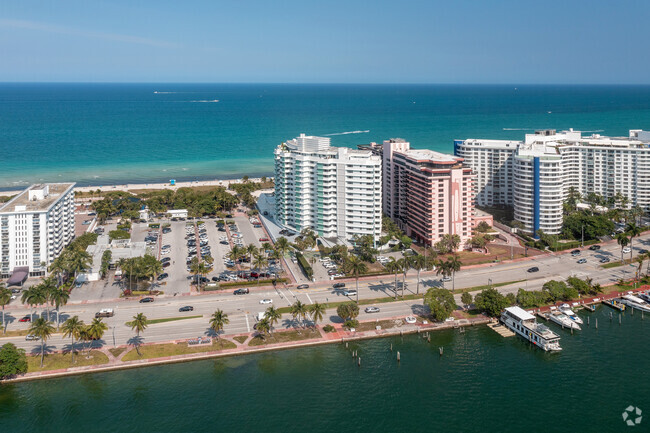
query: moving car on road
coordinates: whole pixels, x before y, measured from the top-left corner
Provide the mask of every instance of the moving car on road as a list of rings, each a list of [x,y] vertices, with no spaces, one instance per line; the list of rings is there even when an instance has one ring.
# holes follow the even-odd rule
[[[99,312],[95,313],[95,318],[110,317],[111,317],[115,314],[114,313],[113,309],[107,308],[105,309],[101,309]]]
[[[260,304],[271,304],[273,302],[272,299],[267,298],[265,299],[260,300]]]
[[[345,283],[336,283],[332,286],[334,289],[343,288],[346,286]]]
[[[26,341],[35,341],[41,339],[37,336],[32,334],[28,334],[25,338]]]
[[[527,272],[531,273],[538,272],[539,270],[539,268],[537,267],[532,267],[528,269]]]
[[[365,310],[366,313],[376,313],[380,312],[380,311],[379,307],[373,306],[369,306],[371,307],[366,307]]]
[[[139,300],[139,303],[149,303],[154,302],[154,298],[152,297],[146,297]]]
[[[237,289],[232,293],[235,295],[242,295],[250,293],[248,288],[239,288],[241,289]]]
[[[357,294],[357,290],[353,289],[351,290],[345,290],[343,293],[344,295],[349,297],[350,296],[356,296]]]
[[[179,307],[179,312],[187,312],[192,311],[194,310],[193,306],[184,306],[180,308]]]
[[[309,287],[310,286],[306,284],[302,284],[298,286],[297,285],[297,289],[308,289]]]
[[[31,316],[27,315],[23,317],[18,321],[21,322],[31,322]]]

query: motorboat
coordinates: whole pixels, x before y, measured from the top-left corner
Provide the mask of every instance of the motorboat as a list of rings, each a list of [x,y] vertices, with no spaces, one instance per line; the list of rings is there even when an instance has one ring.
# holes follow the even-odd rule
[[[559,311],[564,314],[568,317],[574,322],[578,324],[582,324],[584,323],[582,319],[575,313],[569,305],[565,303],[566,304],[562,304],[559,308]]]
[[[643,299],[634,295],[623,295],[620,300],[621,303],[627,306],[646,312],[650,312],[650,304],[646,303]]]

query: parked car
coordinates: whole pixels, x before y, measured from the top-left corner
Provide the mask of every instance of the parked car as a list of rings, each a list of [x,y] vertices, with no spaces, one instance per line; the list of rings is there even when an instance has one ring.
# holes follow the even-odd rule
[[[184,306],[180,308],[179,307],[179,312],[183,312],[194,311],[193,306]]]
[[[647,254],[648,252],[648,250],[644,249],[639,249],[638,252],[640,254]]]
[[[452,281],[452,278],[448,276],[444,276],[446,277],[443,277],[441,281],[444,282],[448,282]]]
[[[169,274],[167,273],[164,273],[160,274],[157,278],[158,281],[161,281],[169,277]]]
[[[630,247],[627,247],[623,248],[622,252],[623,254],[627,254],[631,252],[631,248]]]
[[[161,262],[163,263],[171,261],[171,258],[170,257],[166,257],[162,259]]]
[[[600,250],[601,248],[601,246],[599,245],[593,245],[588,248],[593,251]]]
[[[139,300],[139,303],[149,303],[154,302],[154,298],[152,297],[146,297]]]
[[[224,240],[225,241],[220,241],[220,244],[227,245],[229,244],[229,242]]]
[[[574,256],[576,256],[581,254],[580,250],[576,249],[576,250],[571,251],[571,255]]]
[[[375,313],[380,312],[380,309],[378,307],[372,306],[368,306],[370,307],[366,307],[365,310],[366,313]]]
[[[167,227],[162,229],[162,233],[165,234],[171,233],[171,228]]]
[[[610,259],[606,257],[604,259],[603,257],[600,261],[600,263],[606,263],[610,262]]]
[[[211,279],[213,282],[217,282],[221,280],[219,277],[215,276],[216,277],[212,277]]]
[[[232,293],[235,295],[242,295],[250,293],[248,288],[239,288],[241,289],[237,289]]]
[[[583,264],[587,262],[588,261],[584,258],[581,259],[576,262],[579,264]]]
[[[170,261],[166,261],[162,263],[162,267],[165,268],[170,266],[171,264],[171,262]]]
[[[531,273],[538,272],[539,270],[539,268],[537,267],[532,267],[528,269],[527,272]]]
[[[262,242],[268,242],[269,240],[269,238],[263,237],[259,238],[259,241]]]
[[[310,286],[306,284],[302,284],[295,287],[298,289],[308,289],[309,287]]]
[[[21,322],[31,322],[31,316],[27,315],[23,317],[18,321]]]

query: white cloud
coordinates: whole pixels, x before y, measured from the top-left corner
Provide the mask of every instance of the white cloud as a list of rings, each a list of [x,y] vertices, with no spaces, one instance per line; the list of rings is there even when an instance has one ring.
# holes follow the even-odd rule
[[[0,27],[39,31],[60,34],[100,39],[119,42],[134,44],[144,45],[162,48],[178,48],[183,45],[174,43],[135,36],[119,34],[98,32],[84,30],[32,21],[26,20],[0,19]]]

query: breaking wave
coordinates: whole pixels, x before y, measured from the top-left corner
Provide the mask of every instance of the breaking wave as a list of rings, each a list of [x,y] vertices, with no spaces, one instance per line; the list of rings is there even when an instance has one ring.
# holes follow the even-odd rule
[[[359,130],[355,131],[351,131],[343,132],[338,133],[324,134],[324,136],[333,136],[342,135],[355,134],[368,133],[371,131],[369,130]]]

